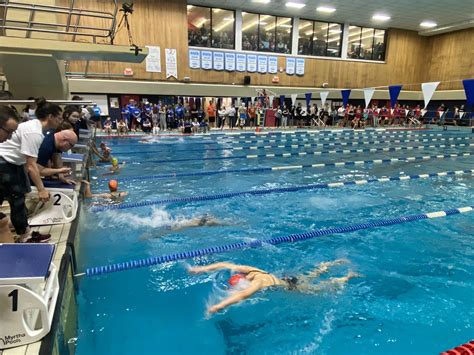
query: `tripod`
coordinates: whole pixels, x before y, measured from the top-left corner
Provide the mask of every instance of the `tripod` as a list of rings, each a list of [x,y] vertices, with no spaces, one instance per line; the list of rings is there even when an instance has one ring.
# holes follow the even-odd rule
[[[131,46],[138,47],[133,43],[133,39],[130,27],[129,19],[128,18],[129,12],[122,9],[119,11],[123,11],[123,14],[114,33],[111,36],[111,43],[113,46],[116,35],[121,31],[119,30],[123,29],[125,27],[127,32],[129,44]]]

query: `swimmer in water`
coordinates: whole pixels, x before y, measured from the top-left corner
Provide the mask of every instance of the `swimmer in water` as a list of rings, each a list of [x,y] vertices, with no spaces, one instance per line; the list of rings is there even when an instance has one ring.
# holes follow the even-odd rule
[[[111,160],[112,164],[112,167],[110,167],[110,172],[103,174],[102,176],[112,175],[117,174],[120,172],[120,168],[124,166],[125,166],[126,162],[122,162],[120,165],[117,158],[113,157]]]
[[[347,275],[343,277],[331,278],[326,281],[322,281],[317,284],[312,283],[314,279],[327,272],[331,266],[347,263],[348,261],[344,259],[339,259],[331,262],[324,262],[320,264],[313,270],[306,274],[290,277],[279,278],[272,274],[263,270],[251,266],[239,265],[226,262],[221,262],[203,266],[190,267],[188,271],[195,274],[200,273],[218,271],[216,270],[227,269],[235,273],[228,281],[229,285],[236,288],[234,292],[228,297],[219,303],[209,307],[207,311],[210,314],[215,313],[229,306],[240,302],[250,297],[258,291],[271,287],[280,287],[290,291],[298,291],[304,293],[316,293],[321,292],[327,289],[341,289],[352,278],[362,276],[350,270]]]
[[[110,200],[114,202],[122,202],[124,198],[128,193],[125,191],[119,192],[118,189],[118,182],[115,180],[110,180],[108,184],[109,189],[110,193],[93,194],[91,191],[90,184],[87,180],[83,180],[81,181],[85,184],[85,188],[84,197],[87,198],[98,198],[103,199]]]
[[[156,233],[151,231],[144,234],[140,239],[143,240],[160,237],[176,232],[192,228],[207,226],[213,227],[214,226],[228,226],[232,224],[219,220],[208,213],[203,215],[198,217],[194,217],[189,219],[175,220],[170,222],[170,224],[163,226],[163,229]]]

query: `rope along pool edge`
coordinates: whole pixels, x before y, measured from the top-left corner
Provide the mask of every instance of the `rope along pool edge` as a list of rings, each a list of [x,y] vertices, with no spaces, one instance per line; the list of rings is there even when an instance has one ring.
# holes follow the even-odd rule
[[[371,222],[333,228],[316,230],[304,233],[294,234],[269,239],[261,241],[258,240],[250,242],[240,242],[207,248],[161,256],[135,260],[103,266],[87,268],[85,273],[75,275],[80,276],[84,275],[91,276],[118,272],[150,266],[208,255],[227,252],[240,249],[261,247],[266,244],[277,245],[282,243],[299,241],[335,234],[347,233],[377,227],[382,227],[428,219],[438,218],[458,214],[470,212],[473,210],[474,206],[466,206],[468,207],[455,208],[447,210],[421,214],[404,216],[392,219],[376,220]]]

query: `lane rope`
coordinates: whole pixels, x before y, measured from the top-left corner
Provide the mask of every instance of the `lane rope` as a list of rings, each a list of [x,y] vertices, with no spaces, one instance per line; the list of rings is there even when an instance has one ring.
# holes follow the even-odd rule
[[[124,271],[132,269],[136,269],[171,262],[209,255],[218,254],[248,248],[258,248],[267,245],[278,245],[284,243],[301,241],[329,235],[346,233],[378,227],[383,227],[423,220],[443,217],[470,212],[473,210],[473,206],[455,208],[435,212],[403,216],[397,218],[387,219],[380,219],[358,224],[315,230],[303,233],[292,234],[284,236],[270,238],[265,240],[243,241],[223,245],[204,248],[167,255],[134,260],[102,266],[87,268],[84,273],[75,276],[93,276]]]
[[[253,154],[232,156],[188,158],[169,160],[171,159],[155,160],[143,160],[139,162],[127,161],[136,165],[141,165],[149,163],[165,163],[188,162],[197,161],[220,160],[245,159],[268,158],[285,158],[299,156],[315,155],[334,154],[365,153],[363,152],[391,152],[405,150],[419,150],[435,148],[445,148],[468,147],[473,147],[474,143],[469,144],[459,143],[457,144],[452,144],[448,145],[444,144],[438,145],[426,145],[416,146],[394,147],[376,148],[362,149],[343,149],[337,150],[315,151],[303,151],[292,153]]]
[[[354,146],[372,144],[402,143],[419,142],[451,141],[473,140],[474,137],[452,137],[450,138],[435,138],[413,139],[394,139],[366,141],[337,142],[329,143],[311,143],[301,144],[267,145],[261,146],[263,145],[236,147],[214,147],[198,149],[186,149],[186,152],[199,152],[216,151],[249,150],[266,149],[285,148],[312,147],[341,146]],[[141,155],[151,153],[163,153],[163,149],[157,150],[141,150],[140,152],[132,151],[114,152],[114,155]],[[305,139],[295,141],[299,142],[309,142],[312,140]],[[161,146],[162,149],[165,146]]]
[[[407,175],[358,180],[311,184],[277,188],[252,190],[219,194],[195,196],[174,198],[117,204],[106,206],[92,206],[90,211],[97,212],[108,210],[127,209],[156,205],[176,203],[185,203],[216,200],[225,199],[243,196],[259,196],[268,194],[292,192],[320,189],[325,189],[355,185],[361,185],[379,182],[403,181],[436,177],[470,174],[474,174],[474,169],[469,170],[447,171],[436,173],[427,173],[416,175]]]
[[[443,154],[433,155],[429,155],[412,157],[400,158],[377,159],[371,160],[347,161],[328,163],[322,163],[278,166],[255,168],[230,169],[224,170],[214,170],[195,172],[172,173],[155,175],[141,176],[132,176],[114,179],[122,182],[126,181],[149,180],[168,179],[172,178],[196,176],[207,176],[232,173],[246,173],[267,172],[283,170],[290,170],[307,169],[327,167],[335,167],[372,164],[390,164],[396,162],[407,162],[420,161],[434,159],[442,159],[471,156],[473,154],[466,152],[462,153]],[[97,180],[98,183],[103,183],[109,181],[109,179],[102,178]]]

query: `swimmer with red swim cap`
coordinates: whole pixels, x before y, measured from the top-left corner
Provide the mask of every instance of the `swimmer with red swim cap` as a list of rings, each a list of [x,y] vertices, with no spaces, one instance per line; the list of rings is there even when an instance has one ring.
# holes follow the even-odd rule
[[[82,181],[85,185],[84,197],[89,198],[99,198],[104,199],[111,200],[115,202],[122,202],[124,198],[128,193],[125,191],[119,192],[118,189],[118,182],[115,180],[109,180],[108,185],[110,192],[110,193],[93,194],[91,191],[90,184],[87,180],[82,180]]]
[[[349,270],[346,276],[332,278],[315,284],[312,282],[322,274],[327,272],[331,266],[339,265],[349,262],[343,259],[339,259],[331,262],[324,262],[320,264],[313,270],[309,273],[297,276],[280,278],[268,272],[251,266],[241,265],[225,262],[220,262],[204,266],[189,267],[189,273],[201,273],[227,269],[235,273],[227,280],[230,288],[236,290],[219,303],[208,308],[208,313],[215,313],[229,306],[240,302],[250,297],[255,293],[261,290],[272,287],[280,287],[287,290],[308,293],[313,293],[320,292],[326,289],[341,289],[352,278],[362,276]]]

